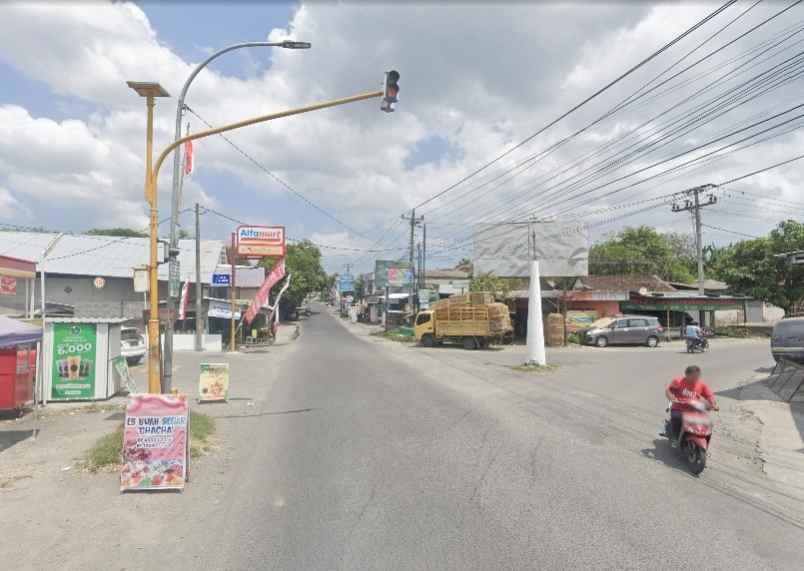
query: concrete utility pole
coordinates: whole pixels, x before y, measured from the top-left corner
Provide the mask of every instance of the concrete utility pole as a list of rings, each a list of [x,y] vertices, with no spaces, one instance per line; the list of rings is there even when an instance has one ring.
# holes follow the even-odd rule
[[[205,321],[202,315],[202,293],[203,287],[201,281],[201,263],[200,208],[198,202],[195,205],[195,271],[196,275],[195,284],[196,311],[195,330],[195,351],[202,351],[203,347],[202,338],[205,327]]]
[[[414,253],[415,227],[423,222],[424,216],[416,217],[415,208],[412,209],[410,217],[403,215],[400,217],[404,220],[410,220],[410,235],[409,258],[411,277],[409,289],[409,303],[412,313],[416,313],[413,311],[414,303],[414,290],[416,282],[416,273],[414,265]]]
[[[427,239],[426,230],[426,224],[423,224],[422,254],[422,261],[420,270],[422,278],[422,288],[427,289],[426,278],[426,237]]]
[[[230,331],[229,350],[233,353],[236,349],[236,323],[235,319],[236,311],[236,298],[235,294],[236,280],[236,263],[237,259],[236,246],[236,233],[231,233],[230,266],[230,309],[231,313],[230,320]]]
[[[712,184],[706,184],[683,191],[681,192],[687,196],[684,206],[674,202],[672,206],[672,212],[692,211],[694,217],[696,240],[696,253],[698,269],[698,292],[700,296],[705,296],[704,279],[705,281],[703,261],[702,236],[701,208],[717,203],[717,197],[711,192],[717,187]],[[708,192],[707,202],[700,202],[700,194]],[[703,310],[699,314],[699,323],[703,326],[704,319]]]

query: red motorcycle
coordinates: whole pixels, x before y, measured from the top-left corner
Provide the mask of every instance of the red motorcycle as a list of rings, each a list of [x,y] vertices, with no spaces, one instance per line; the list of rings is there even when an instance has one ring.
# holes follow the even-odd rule
[[[710,404],[701,400],[694,400],[686,403],[693,407],[695,411],[682,411],[682,418],[678,449],[686,460],[692,474],[696,476],[703,472],[706,465],[706,459],[712,433],[712,422],[709,412]],[[669,439],[673,438],[670,419],[671,402],[666,409],[668,415],[665,424],[665,431],[662,435]]]

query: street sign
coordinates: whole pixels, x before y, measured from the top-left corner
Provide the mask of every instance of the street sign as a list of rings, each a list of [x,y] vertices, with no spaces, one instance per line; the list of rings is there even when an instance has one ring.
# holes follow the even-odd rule
[[[286,242],[285,237],[285,229],[281,226],[238,226],[236,233],[236,249],[237,255],[247,258],[280,257],[285,255]]]
[[[16,295],[17,289],[17,282],[14,277],[0,276],[0,295]]]
[[[169,262],[169,296],[173,298],[178,298],[180,294],[180,269],[179,260],[176,258],[172,258]]]
[[[212,274],[212,285],[217,286],[229,286],[231,282],[231,276],[228,274]]]
[[[99,276],[94,278],[93,283],[94,287],[97,289],[102,289],[105,285],[105,279]]]
[[[149,277],[147,268],[133,268],[133,275],[134,291],[138,293],[143,293],[149,291]]]

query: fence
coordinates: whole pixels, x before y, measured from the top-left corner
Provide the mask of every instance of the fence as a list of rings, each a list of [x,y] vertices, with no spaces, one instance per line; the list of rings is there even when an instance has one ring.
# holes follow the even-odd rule
[[[786,359],[782,359],[776,365],[768,378],[768,387],[783,399],[788,402],[804,402],[804,369],[804,365]]]

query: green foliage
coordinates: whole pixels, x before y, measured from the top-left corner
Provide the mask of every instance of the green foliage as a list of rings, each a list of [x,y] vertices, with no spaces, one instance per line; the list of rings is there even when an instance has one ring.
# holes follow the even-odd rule
[[[774,255],[804,249],[804,224],[791,220],[782,222],[766,237],[741,241],[714,252],[709,261],[709,269],[716,278],[726,282],[736,291],[776,305],[788,311],[793,305],[804,298],[804,266],[790,266],[784,257],[778,258]]]
[[[109,228],[105,229],[101,228],[94,228],[87,231],[86,234],[91,235],[125,237],[148,237],[148,233],[126,228],[119,227],[115,228]]]
[[[662,234],[647,225],[636,228],[627,228],[608,240],[594,245],[590,248],[589,261],[590,274],[599,275],[634,274],[656,275],[665,280],[689,283],[695,281],[696,267],[694,247],[691,238],[683,234],[674,233]]]
[[[481,292],[491,292],[497,298],[505,298],[510,290],[510,285],[508,281],[502,278],[496,276],[491,273],[486,273],[472,278],[470,282],[470,291]]]
[[[323,291],[331,281],[324,270],[321,261],[321,253],[317,246],[305,240],[294,244],[288,244],[285,261],[286,267],[286,273],[292,274],[291,282],[282,299],[282,306],[291,311],[300,305],[309,294]],[[274,266],[275,260],[263,260],[262,265],[269,269]]]
[[[364,299],[365,289],[365,285],[364,280],[362,275],[360,275],[355,278],[354,283],[354,296],[356,300]]]

